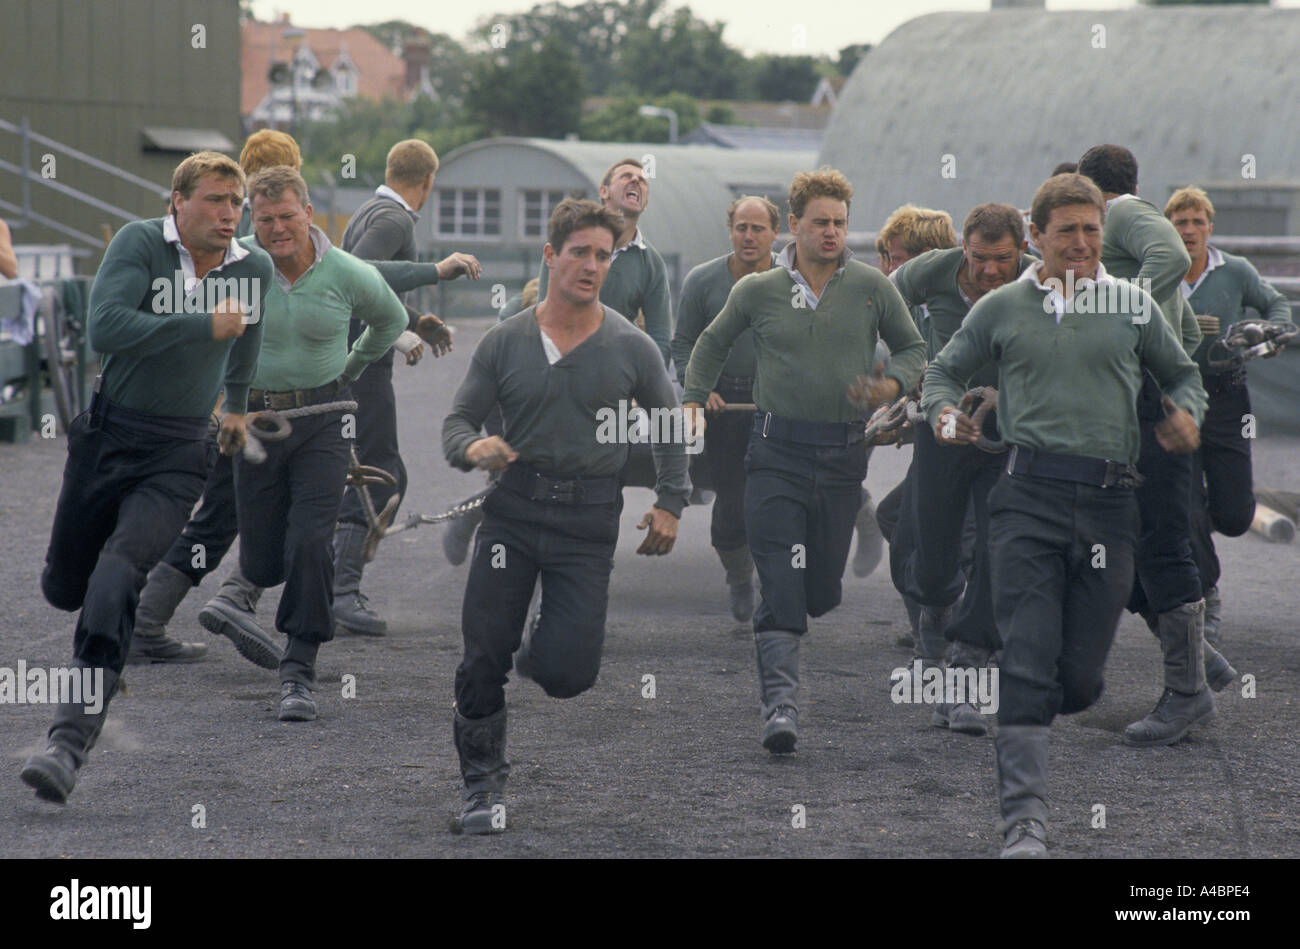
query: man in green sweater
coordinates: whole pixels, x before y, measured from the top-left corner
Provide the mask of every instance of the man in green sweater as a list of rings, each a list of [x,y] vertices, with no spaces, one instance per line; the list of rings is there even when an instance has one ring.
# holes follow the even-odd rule
[[[1193,186],[1175,191],[1163,211],[1179,234],[1192,262],[1179,288],[1205,336],[1195,355],[1209,399],[1199,451],[1192,458],[1192,547],[1206,600],[1204,634],[1207,645],[1219,649],[1221,602],[1217,585],[1221,568],[1213,545],[1212,530],[1234,538],[1250,530],[1255,508],[1250,440],[1243,429],[1243,420],[1252,413],[1245,366],[1235,370],[1214,369],[1209,366],[1209,349],[1230,325],[1246,318],[1247,306],[1269,321],[1291,321],[1291,307],[1285,297],[1260,277],[1259,273],[1245,258],[1226,253],[1207,243],[1213,232],[1214,207],[1206,192]]]
[[[600,201],[607,209],[621,217],[623,228],[616,242],[610,268],[601,290],[601,301],[635,324],[640,314],[645,332],[653,339],[667,368],[670,362],[673,327],[667,270],[661,254],[641,235],[638,223],[648,204],[650,187],[641,161],[634,157],[616,161],[606,172],[599,187]],[[443,551],[452,565],[463,563],[482,516],[477,510],[452,521],[443,535]],[[548,291],[550,272],[543,260],[538,276],[538,299],[544,299]]]
[[[994,622],[987,552],[987,497],[1001,470],[1002,457],[967,445],[940,445],[926,426],[916,427],[912,463],[906,478],[900,518],[890,540],[890,564],[893,583],[905,600],[919,604],[915,657],[924,666],[941,666],[946,656],[949,668],[986,668],[992,654],[1001,647]],[[930,251],[907,261],[890,275],[907,305],[926,311],[923,329],[930,361],[937,356],[980,298],[1017,278],[1034,259],[1022,253],[1024,234],[1021,212],[1009,204],[987,203],[973,207],[962,225],[963,247]],[[981,736],[987,733],[986,718],[970,701],[937,704],[931,723],[960,733]],[[995,365],[982,366],[966,383],[967,388],[998,385]],[[961,561],[969,545],[972,564],[964,577]],[[974,526],[972,542],[965,544],[968,520]],[[997,437],[990,419],[987,434]]]
[[[733,342],[751,328],[755,354],[754,416],[746,464],[745,529],[760,579],[761,603],[753,619],[762,704],[762,743],[773,754],[793,752],[797,738],[798,648],[809,616],[821,616],[840,603],[842,577],[862,496],[867,459],[863,413],[915,386],[924,363],[925,345],[896,289],[879,270],[850,258],[845,246],[851,185],[840,172],[828,168],[796,174],[789,193],[789,226],[795,240],[778,255],[778,265],[737,282],[721,312],[698,338],[686,371],[683,408],[701,409],[715,388]],[[888,344],[893,357],[885,377],[874,375],[872,360],[878,336]]]
[[[973,443],[980,433],[957,405],[971,375],[991,361],[998,365],[999,427],[1009,445],[1006,472],[989,494],[992,588],[997,626],[1004,644],[999,669],[997,763],[1005,858],[1046,856],[1048,741],[1053,717],[1087,709],[1102,694],[1104,663],[1132,585],[1138,518],[1133,489],[1141,440],[1135,405],[1145,367],[1164,389],[1167,416],[1154,430],[1166,451],[1193,452],[1206,399],[1197,370],[1164,320],[1151,317],[1157,304],[1135,284],[1111,279],[1101,263],[1103,200],[1099,189],[1080,174],[1051,177],[1033,199],[1031,236],[1044,255],[1016,280],[979,300],[925,374],[922,406],[938,440],[951,445]]]
[[[180,531],[202,491],[208,467],[206,440],[210,414],[224,385],[225,399],[219,437],[222,452],[233,453],[244,443],[244,414],[263,331],[264,302],[272,284],[272,267],[266,253],[233,242],[245,185],[243,172],[230,158],[213,152],[200,152],[182,161],[173,174],[171,216],[127,224],[114,236],[92,287],[88,323],[89,345],[104,357],[91,409],[74,420],[69,433],[69,454],[40,585],[47,600],[59,610],[81,610],[74,635],[74,666],[103,673],[98,695],[59,705],[45,752],[29,758],[20,776],[43,800],[64,803],[101,730],[132,640],[138,595],[148,573]]]
[[[263,343],[249,403],[256,409],[281,410],[320,406],[318,410],[293,419],[290,437],[266,444],[267,459],[259,465],[237,457],[234,473],[236,505],[241,536],[240,567],[245,578],[263,588],[285,582],[275,626],[289,637],[279,667],[281,690],[279,717],[282,721],[314,720],[315,662],[319,646],[333,638],[333,534],[350,461],[349,440],[354,437],[355,418],[344,411],[350,400],[349,383],[390,348],[407,326],[407,313],[375,268],[330,245],[325,233],[312,224],[312,210],[305,182],[296,170],[280,165],[257,174],[250,182],[255,237],[244,240],[267,251],[276,264],[274,285],[267,299]],[[354,316],[369,324],[348,351],[348,324]]]
[[[181,663],[201,660],[207,652],[206,644],[181,642],[166,634],[165,628],[188,593],[219,566],[238,534],[233,475],[233,458],[217,454],[208,476],[200,504],[168,551],[150,573],[140,596],[129,663]],[[208,631],[229,638],[242,656],[265,668],[278,669],[283,650],[258,624],[254,610],[263,590],[243,577],[236,565],[215,595],[199,612],[199,621]],[[266,128],[248,137],[239,161],[246,177],[280,164],[300,170],[301,157],[296,141],[285,133]],[[395,293],[438,282],[440,265],[401,261],[370,260]],[[243,238],[253,233],[248,197],[236,235]],[[438,321],[428,315],[422,321]]]
[[[746,329],[733,344],[715,389],[709,393],[704,409],[711,414],[708,436],[701,462],[710,472],[710,481],[716,493],[711,516],[711,542],[726,572],[732,614],[737,621],[748,621],[754,613],[753,562],[746,539],[744,523],[745,457],[753,418],[744,412],[726,412],[727,403],[752,403],[755,362],[752,332]],[[683,282],[672,349],[679,380],[684,386],[686,367],[698,336],[723,308],[734,285],[747,274],[766,272],[776,261],[771,248],[779,230],[779,211],[766,197],[742,196],[732,202],[726,214],[733,252],[692,268]]]
[[[622,509],[621,472],[628,460],[628,432],[618,430],[632,400],[653,413],[680,414],[671,380],[652,342],[598,298],[621,226],[618,216],[594,202],[568,199],[558,204],[549,221],[545,260],[552,277],[545,299],[491,328],[479,344],[443,428],[443,449],[451,465],[502,473],[482,508],[484,515],[465,590],[462,623],[465,653],[456,673],[453,734],[464,782],[461,814],[450,824],[454,833],[489,834],[505,830],[503,794],[507,778],[505,685],[511,666],[556,698],[576,697],[596,682],[604,637],[609,579]],[[637,526],[649,531],[637,553],[661,556],[671,551],[690,487],[680,429],[654,441],[657,501]],[[481,425],[497,403],[503,416],[504,435],[482,436]],[[542,602],[531,624],[525,619],[539,576]]]
[[[625,158],[616,162],[606,171],[599,188],[599,198],[606,208],[622,216],[623,230],[616,242],[609,273],[602,287],[601,302],[635,323],[639,314],[643,315],[645,332],[655,341],[666,366],[670,363],[673,326],[667,271],[662,255],[642,237],[638,224],[648,205],[650,186],[641,161],[635,158]],[[543,264],[539,272],[539,298],[545,298],[548,289],[549,269]]]
[[[1142,450],[1137,466],[1142,480],[1135,494],[1141,518],[1136,560],[1137,580],[1128,609],[1141,614],[1162,645],[1165,689],[1149,716],[1125,729],[1124,741],[1134,747],[1150,747],[1177,742],[1194,724],[1211,719],[1216,708],[1210,691],[1225,688],[1237,675],[1227,661],[1203,640],[1204,599],[1190,539],[1191,455],[1166,451],[1155,436],[1155,427],[1165,417],[1159,385],[1148,371],[1136,407],[1142,427]],[[1107,203],[1101,262],[1114,277],[1133,280],[1152,294],[1174,333],[1185,327],[1183,346],[1188,355],[1195,351],[1201,333],[1178,288],[1191,261],[1177,233],[1156,207],[1137,197],[1137,161],[1129,150],[1116,144],[1091,147],[1079,161],[1079,171],[1099,186]]]

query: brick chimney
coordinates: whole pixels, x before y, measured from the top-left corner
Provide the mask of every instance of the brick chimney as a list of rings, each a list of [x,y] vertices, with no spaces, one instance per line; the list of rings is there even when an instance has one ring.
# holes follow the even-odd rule
[[[405,73],[404,88],[409,91],[421,86],[423,77],[427,76],[431,58],[430,44],[423,37],[406,40],[403,45],[402,58],[405,64]]]

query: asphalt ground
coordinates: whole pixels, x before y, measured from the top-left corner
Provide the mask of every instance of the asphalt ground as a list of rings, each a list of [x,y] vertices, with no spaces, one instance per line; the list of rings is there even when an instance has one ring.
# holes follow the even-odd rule
[[[647,489],[628,489],[616,562],[602,671],[594,688],[574,700],[552,700],[530,681],[510,681],[507,833],[473,840],[448,834],[447,821],[458,809],[459,772],[451,738],[452,682],[461,651],[460,610],[467,567],[445,562],[438,525],[385,540],[362,586],[390,623],[387,638],[340,636],[320,651],[320,719],[303,725],[277,722],[277,675],[248,664],[229,643],[200,629],[196,615],[228,571],[225,563],[181,605],[171,630],[212,650],[201,664],[127,667],[128,694],[113,700],[107,726],[66,807],[42,803],[17,778],[24,757],[40,749],[53,712],[49,706],[0,705],[0,754],[10,775],[0,796],[0,855],[35,857],[993,857],[999,848],[992,742],[933,728],[928,707],[892,703],[889,672],[910,659],[894,642],[907,623],[884,566],[863,580],[847,572],[842,606],[812,623],[803,647],[800,737],[797,754],[775,759],[760,747],[753,635],[729,616],[722,572],[708,543],[708,510],[687,509],[671,556],[638,558],[636,522],[654,499]],[[1223,565],[1223,649],[1240,672],[1254,677],[1254,694],[1246,698],[1241,682],[1218,696],[1219,717],[1174,746],[1139,751],[1122,745],[1123,727],[1147,713],[1162,689],[1157,642],[1138,619],[1126,615],[1109,658],[1106,693],[1093,709],[1055,722],[1051,753],[1051,852],[1054,857],[1290,857],[1300,854],[1300,663],[1295,632],[1300,549],[1251,535],[1217,541]],[[63,437],[0,447],[0,578],[4,595],[0,666],[57,667],[70,659],[73,618],[45,604],[37,585],[66,453]],[[453,354],[396,371],[403,451],[411,476],[404,511],[438,512],[483,487],[483,475],[452,470],[441,456],[440,429],[475,343],[492,321],[461,321]],[[1258,432],[1256,485],[1300,491],[1300,443]],[[877,499],[902,477],[911,449],[883,448],[873,454],[868,484]],[[280,592],[271,590],[258,611],[269,626]],[[355,698],[343,698],[345,676],[355,677]]]

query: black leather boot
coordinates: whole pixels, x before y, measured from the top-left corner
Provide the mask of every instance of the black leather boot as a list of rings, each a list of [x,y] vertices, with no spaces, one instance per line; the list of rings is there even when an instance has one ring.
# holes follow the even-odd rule
[[[755,634],[757,661],[761,693],[761,712],[763,725],[762,746],[774,754],[787,754],[793,752],[798,738],[797,728],[798,722],[797,695],[799,676],[799,660],[800,634],[782,630],[771,630]]]
[[[105,667],[99,701],[94,703],[79,702],[61,703],[57,708],[55,720],[48,733],[48,744],[44,753],[33,756],[27,760],[20,774],[21,779],[36,790],[37,796],[43,800],[64,804],[75,786],[77,772],[85,763],[103,728],[109,702],[118,689],[120,681],[119,674]],[[73,660],[71,666],[79,670],[93,668],[81,660]]]
[[[501,833],[506,829],[503,791],[510,771],[506,756],[507,711],[504,707],[483,719],[467,719],[454,709],[453,733],[464,783],[461,814],[451,820],[450,829],[453,834],[485,835]]]
[[[1000,856],[1005,859],[1047,857],[1047,772],[1050,726],[1005,725],[1000,727],[995,741],[1000,810],[1002,819],[999,829],[1005,838]]]

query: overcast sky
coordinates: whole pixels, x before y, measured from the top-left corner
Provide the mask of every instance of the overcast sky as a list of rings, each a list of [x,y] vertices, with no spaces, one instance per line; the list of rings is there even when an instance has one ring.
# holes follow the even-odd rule
[[[685,3],[668,0],[668,7],[689,6],[699,18],[726,23],[725,40],[747,53],[820,54],[834,55],[840,48],[853,43],[877,43],[903,22],[926,13],[946,11],[972,11],[989,9],[989,0],[691,0]],[[470,0],[463,2],[416,0],[261,0],[254,0],[253,9],[259,20],[268,20],[285,11],[297,26],[346,28],[360,22],[373,23],[399,18],[462,40],[481,18],[489,14],[527,11],[537,0]],[[1127,8],[1134,5],[1134,0],[1047,0],[1048,10]],[[803,48],[797,48],[798,27],[802,27]],[[1281,5],[1295,5],[1299,0],[1292,0]]]

